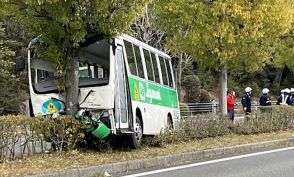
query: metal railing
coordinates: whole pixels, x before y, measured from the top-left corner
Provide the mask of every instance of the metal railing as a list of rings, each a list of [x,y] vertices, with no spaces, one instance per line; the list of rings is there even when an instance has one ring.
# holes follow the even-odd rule
[[[218,103],[185,103],[180,105],[181,114],[184,115],[191,115],[203,113],[217,113],[219,108]]]
[[[219,105],[217,102],[213,102],[211,103],[185,103],[180,105],[181,116],[182,115],[186,115],[186,116],[190,115],[191,116],[196,114],[207,113],[218,113],[219,111]],[[257,110],[259,105],[258,102],[254,101],[252,101],[251,105],[251,109],[252,111],[256,111]],[[241,112],[243,109],[241,102],[237,102],[237,105],[235,106],[235,110]]]

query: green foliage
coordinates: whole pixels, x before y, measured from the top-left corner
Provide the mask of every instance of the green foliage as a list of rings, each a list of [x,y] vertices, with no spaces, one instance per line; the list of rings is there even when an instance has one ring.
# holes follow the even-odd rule
[[[146,0],[141,0],[113,1],[101,0],[103,1],[87,0],[82,1],[70,0],[63,1],[49,0],[36,1],[34,0],[1,0],[0,4],[3,9],[1,9],[3,14],[12,17],[25,28],[26,32],[35,37],[41,35],[39,40],[43,44],[38,47],[39,52],[43,58],[51,60],[63,70],[68,59],[77,55],[80,44],[85,40],[86,36],[99,33],[106,37],[112,37],[126,31],[130,24],[140,15],[143,8],[146,3],[150,1]]]
[[[199,68],[197,71],[197,75],[199,78],[201,82],[201,88],[208,90],[213,90],[211,89],[216,88],[218,83],[216,74],[212,72],[209,69],[208,71],[206,70],[203,71],[203,70]]]
[[[294,10],[292,1],[286,0],[282,0],[274,1],[270,0],[258,1],[229,0],[219,1],[195,1],[162,0],[156,1],[155,6],[158,17],[157,22],[158,26],[163,30],[167,32],[168,36],[167,42],[170,49],[174,52],[184,52],[192,55],[198,61],[200,65],[212,68],[219,69],[226,66],[232,70],[241,70],[254,71],[262,68],[269,58],[272,52],[276,51],[278,47],[280,36],[287,34],[292,26],[294,14]]]
[[[293,61],[294,55],[294,23],[291,31],[281,37],[280,44],[279,42],[280,47],[279,50],[273,55],[277,58],[272,62],[278,67],[282,68],[286,66],[292,71],[294,71],[294,59]]]
[[[182,83],[185,88],[186,92],[185,97],[185,101],[188,102],[199,102],[200,86],[200,82],[199,78],[195,75],[189,75],[185,76],[182,82]]]
[[[20,107],[25,98],[27,86],[26,87],[27,81],[24,81],[26,75],[22,74],[17,77],[14,73],[14,64],[15,54],[14,49],[22,45],[20,42],[10,39],[2,22],[0,22],[0,115],[5,114],[15,114],[19,113]]]
[[[3,77],[11,77],[13,69],[13,64],[14,64],[11,59],[11,58],[15,56],[15,52],[10,48],[15,42],[15,41],[7,39],[5,29],[3,26],[3,23],[0,23],[0,67],[1,65],[0,72],[0,76]]]
[[[81,1],[73,0],[11,0],[0,0],[0,14],[7,16],[19,23],[30,36],[37,37],[34,41],[34,45],[37,49],[39,58],[49,60],[54,64],[59,75],[58,85],[59,91],[65,91],[66,99],[67,114],[74,115],[77,110],[78,100],[77,94],[78,92],[78,79],[76,73],[78,69],[77,64],[77,58],[83,45],[81,45],[89,36],[99,35],[98,39],[103,38],[109,39],[126,31],[131,23],[141,14],[144,7],[150,0],[126,0],[122,1],[116,0],[111,1],[105,0],[85,0]]]
[[[211,97],[208,91],[204,89],[202,89],[200,90],[199,99],[200,103],[210,103],[211,101]]]

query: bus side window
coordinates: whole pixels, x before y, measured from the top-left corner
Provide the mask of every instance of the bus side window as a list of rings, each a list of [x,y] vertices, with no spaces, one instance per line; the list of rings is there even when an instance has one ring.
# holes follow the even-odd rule
[[[161,68],[162,77],[163,81],[163,84],[168,86],[169,83],[168,80],[167,72],[164,58],[160,56],[159,55],[159,60]]]
[[[152,62],[149,51],[145,49],[143,49],[144,56],[146,65],[147,72],[148,78],[148,80],[153,81],[154,81],[154,75]]]
[[[124,41],[125,48],[127,56],[128,63],[131,74],[136,75],[137,77],[138,73],[137,71],[136,60],[134,54],[133,47],[131,43],[127,41]]]
[[[151,57],[154,70],[155,82],[160,83],[159,70],[156,59],[156,55],[153,53],[151,53]]]
[[[138,76],[142,78],[146,78],[144,76],[144,71],[143,67],[142,60],[140,52],[140,48],[138,46],[134,45],[133,44],[136,60],[137,62]]]
[[[167,59],[165,59],[166,67],[167,65],[167,70],[169,81],[169,86],[173,88],[173,82],[172,75],[172,71],[170,63],[171,62]]]

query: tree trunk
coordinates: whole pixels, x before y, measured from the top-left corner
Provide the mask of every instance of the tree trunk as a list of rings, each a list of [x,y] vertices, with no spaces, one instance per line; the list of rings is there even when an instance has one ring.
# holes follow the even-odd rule
[[[223,117],[227,114],[227,101],[226,97],[227,93],[227,69],[224,67],[222,67],[220,72],[219,73],[219,106],[220,116]]]
[[[278,90],[280,86],[284,70],[284,68],[279,68],[276,72],[275,78],[273,84],[274,89]]]
[[[67,64],[66,71],[65,85],[66,97],[66,111],[67,115],[74,115],[78,110],[78,86],[79,80],[78,76],[79,66],[77,58],[70,58]]]
[[[176,70],[176,85],[178,93],[178,97],[181,103],[182,99],[181,93],[181,89],[182,83],[181,85],[182,79],[182,64],[183,54],[180,54],[178,58],[179,59],[178,62]]]

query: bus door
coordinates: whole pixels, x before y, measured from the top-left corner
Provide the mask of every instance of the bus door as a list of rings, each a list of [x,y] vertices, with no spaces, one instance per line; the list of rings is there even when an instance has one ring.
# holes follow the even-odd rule
[[[115,54],[115,106],[115,112],[116,128],[118,128],[123,132],[130,130],[129,128],[131,124],[131,119],[128,118],[132,116],[131,109],[130,97],[128,93],[128,83],[125,64],[122,48],[121,46],[117,46]]]

